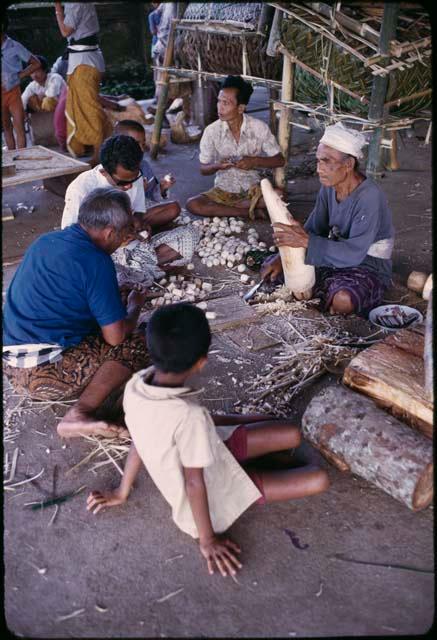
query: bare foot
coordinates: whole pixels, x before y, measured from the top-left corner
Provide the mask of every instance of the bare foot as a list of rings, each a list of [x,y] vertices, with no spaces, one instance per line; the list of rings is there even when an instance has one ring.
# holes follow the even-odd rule
[[[57,431],[60,436],[66,438],[75,437],[79,437],[83,435],[98,435],[110,438],[120,438],[129,436],[128,430],[124,427],[114,424],[102,421],[96,421],[79,412],[77,409],[71,409],[58,424]]]

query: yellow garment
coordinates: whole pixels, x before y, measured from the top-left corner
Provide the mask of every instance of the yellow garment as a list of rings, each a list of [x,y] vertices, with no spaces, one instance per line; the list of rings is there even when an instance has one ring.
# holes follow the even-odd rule
[[[228,206],[232,206],[244,200],[250,200],[249,215],[250,221],[255,219],[254,211],[259,200],[262,194],[259,184],[254,184],[246,191],[241,191],[238,193],[234,193],[226,191],[218,187],[215,187],[204,193],[210,200],[219,204],[223,204]]]
[[[99,88],[101,73],[94,67],[87,65],[78,65],[73,73],[67,77],[68,88],[65,113],[67,121],[67,148],[74,157],[85,154],[85,146],[100,147],[104,139],[110,135],[112,130],[104,110],[99,101]]]
[[[58,102],[58,99],[53,97],[44,97],[42,101],[41,107],[41,111],[54,112]]]

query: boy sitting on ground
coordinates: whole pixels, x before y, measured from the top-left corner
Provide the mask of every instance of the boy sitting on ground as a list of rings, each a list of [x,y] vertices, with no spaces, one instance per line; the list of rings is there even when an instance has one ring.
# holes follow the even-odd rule
[[[181,210],[180,204],[176,201],[172,201],[168,200],[168,191],[176,182],[174,178],[169,174],[160,180],[157,179],[151,166],[145,157],[146,143],[145,131],[142,124],[133,120],[123,120],[118,122],[114,129],[114,135],[122,134],[133,137],[139,144],[144,154],[140,167],[143,174],[147,211],[144,217],[144,222],[151,226],[152,232],[170,223],[177,218]]]
[[[252,504],[288,500],[320,493],[328,489],[329,481],[326,472],[313,465],[278,471],[245,471],[239,464],[269,453],[297,447],[301,441],[300,430],[285,420],[275,420],[259,415],[242,416],[236,415],[214,417],[195,401],[196,391],[184,385],[190,376],[201,371],[206,364],[211,338],[208,322],[200,308],[184,303],[164,307],[154,312],[147,326],[147,343],[153,366],[136,373],[126,385],[123,403],[126,423],[133,441],[127,459],[122,481],[118,489],[110,493],[92,492],[87,499],[87,509],[97,514],[102,508],[121,504],[126,501],[142,463],[172,509],[173,519],[181,530],[198,539],[201,553],[206,558],[209,574],[217,567],[222,575],[235,574],[242,566],[236,555],[241,549],[224,534],[236,519]]]

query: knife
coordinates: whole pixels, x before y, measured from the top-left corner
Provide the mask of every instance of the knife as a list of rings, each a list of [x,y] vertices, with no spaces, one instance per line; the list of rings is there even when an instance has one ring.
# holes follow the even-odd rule
[[[264,282],[264,277],[260,282],[255,285],[243,296],[243,301],[247,302],[252,298],[260,287]]]

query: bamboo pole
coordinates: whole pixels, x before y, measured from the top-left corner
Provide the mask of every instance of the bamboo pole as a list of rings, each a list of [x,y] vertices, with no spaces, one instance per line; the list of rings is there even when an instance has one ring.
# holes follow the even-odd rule
[[[155,119],[154,127],[151,140],[150,156],[152,159],[156,159],[158,154],[162,125],[168,98],[170,76],[169,72],[166,70],[162,72],[161,78],[156,82],[161,86]],[[173,56],[175,31],[178,20],[173,18],[172,21],[163,64],[164,67],[169,67]]]
[[[203,77],[219,80],[227,77],[230,74],[224,73],[219,73],[203,71],[199,71],[192,69],[169,67],[156,65],[151,68],[160,71],[167,71],[175,76],[197,78],[199,75]],[[245,75],[241,74],[241,77],[248,81],[257,83],[262,85],[280,88],[282,86],[282,82],[278,80],[278,81],[256,76]]]
[[[384,104],[384,108],[389,108],[393,106],[399,106],[404,103],[419,98],[426,96],[432,93],[432,88],[414,93],[404,97],[389,101]]]
[[[288,154],[291,135],[291,129],[289,113],[289,109],[285,108],[281,110],[278,133],[278,141],[287,165],[288,159]],[[293,99],[294,87],[294,65],[288,56],[283,55],[283,65],[282,82],[281,99],[286,101]],[[275,186],[279,188],[283,189],[285,195],[286,189],[286,164],[285,166],[274,169]]]
[[[392,143],[389,152],[389,169],[393,171],[399,170],[400,166],[398,159],[398,142],[397,138],[398,134],[396,130],[389,131],[390,138]]]
[[[373,80],[371,98],[369,107],[368,118],[370,122],[382,123],[384,115],[384,104],[386,96],[388,84],[388,76],[376,76]],[[389,52],[390,41],[396,36],[396,27],[399,10],[399,3],[384,3],[384,12],[380,35],[379,49],[381,54],[385,54]],[[366,174],[373,178],[380,178],[382,175],[382,155],[381,142],[383,135],[383,127],[379,126],[375,128],[369,147],[367,167]]]

